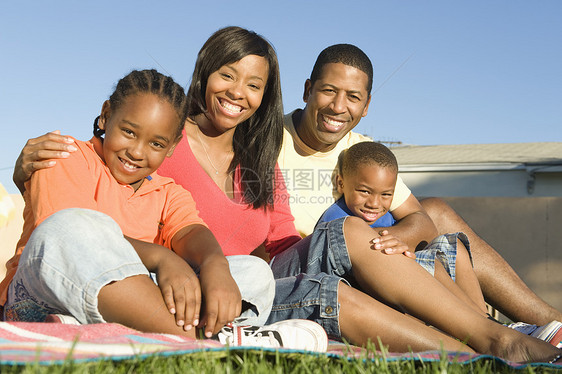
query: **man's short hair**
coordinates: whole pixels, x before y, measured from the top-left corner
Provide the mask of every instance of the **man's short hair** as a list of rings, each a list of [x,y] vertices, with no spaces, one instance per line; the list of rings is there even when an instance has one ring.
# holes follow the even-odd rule
[[[372,64],[368,56],[359,48],[350,44],[337,44],[325,48],[319,55],[314,66],[309,80],[314,84],[321,76],[324,65],[331,63],[341,63],[355,68],[364,72],[368,77],[367,87],[366,88],[369,96],[371,92],[373,79],[373,69]]]

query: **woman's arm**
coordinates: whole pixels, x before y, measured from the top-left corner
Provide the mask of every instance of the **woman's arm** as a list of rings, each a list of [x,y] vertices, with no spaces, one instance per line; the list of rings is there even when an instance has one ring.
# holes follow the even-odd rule
[[[264,248],[270,258],[290,247],[295,243],[301,240],[301,237],[297,231],[294,224],[294,218],[291,212],[289,203],[290,201],[290,196],[287,190],[283,176],[277,165],[274,172],[276,172],[274,185],[273,202],[273,208],[269,211],[270,227],[265,243],[264,241]],[[263,252],[260,256],[259,247],[255,250],[257,255],[263,258]]]
[[[31,176],[37,170],[53,167],[56,163],[56,159],[67,158],[71,152],[78,150],[73,144],[74,140],[70,137],[60,135],[60,131],[56,130],[36,138],[29,139],[19,155],[14,168],[13,179],[14,182],[22,194],[25,190],[24,184]]]

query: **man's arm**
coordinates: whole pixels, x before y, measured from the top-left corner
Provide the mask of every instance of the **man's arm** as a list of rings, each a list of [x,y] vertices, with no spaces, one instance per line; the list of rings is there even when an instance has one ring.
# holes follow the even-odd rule
[[[399,238],[402,242],[406,243],[412,252],[416,249],[423,246],[432,240],[437,236],[437,231],[436,227],[415,196],[410,194],[406,201],[397,208],[392,211],[392,214],[397,221],[395,225],[391,227],[385,228],[392,236]]]

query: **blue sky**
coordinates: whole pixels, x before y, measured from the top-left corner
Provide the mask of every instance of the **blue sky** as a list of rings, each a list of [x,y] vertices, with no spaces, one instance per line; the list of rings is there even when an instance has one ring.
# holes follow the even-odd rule
[[[91,124],[119,78],[135,68],[155,68],[172,76],[183,85],[188,85],[198,50],[209,36],[220,27],[237,25],[259,32],[274,45],[279,56],[285,112],[302,106],[302,90],[317,55],[325,46],[345,42],[357,45],[371,57],[375,69],[373,98],[368,115],[355,130],[381,140],[423,145],[562,141],[562,2],[554,0],[530,1],[507,0],[447,1],[292,1],[160,1],[14,1],[0,0],[0,124],[5,140],[0,151],[0,182],[11,192],[16,192],[11,179],[13,163],[27,139],[56,129],[80,139],[90,139]]]

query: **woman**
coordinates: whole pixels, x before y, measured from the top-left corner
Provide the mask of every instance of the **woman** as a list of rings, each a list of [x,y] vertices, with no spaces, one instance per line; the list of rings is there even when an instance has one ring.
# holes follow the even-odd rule
[[[186,122],[184,136],[173,155],[159,170],[160,174],[172,177],[194,195],[201,216],[217,238],[226,255],[240,254],[247,255],[263,244],[266,250],[273,255],[301,239],[295,229],[288,204],[273,204],[275,196],[286,193],[275,167],[281,145],[283,128],[281,91],[277,57],[271,45],[255,33],[236,27],[228,27],[213,34],[199,52],[188,94],[189,118]]]
[[[360,219],[335,220],[330,226],[301,241],[294,227],[286,199],[280,198],[285,192],[281,176],[274,166],[282,136],[282,114],[277,61],[271,45],[254,33],[237,27],[229,27],[218,31],[206,42],[199,54],[188,95],[190,102],[190,117],[185,123],[184,137],[169,160],[159,169],[159,173],[173,178],[192,193],[202,217],[218,240],[225,254],[249,254],[262,245],[278,261],[292,261],[297,257],[317,253],[320,260],[331,254],[326,249],[331,231],[337,231],[341,239],[335,249],[348,254],[346,274],[296,274],[300,268],[277,280],[276,304],[268,322],[289,318],[303,318],[300,312],[322,324],[331,336],[362,345],[378,337],[394,351],[420,351],[434,349],[488,353],[514,361],[548,361],[560,354],[559,350],[549,344],[506,328],[480,315],[461,302],[418,265],[404,256],[386,256],[371,249],[372,230]],[[13,179],[20,189],[33,171],[53,165],[53,158],[62,157],[71,149],[65,138],[55,132],[29,140],[17,161]],[[442,333],[386,305],[392,304],[448,333]],[[311,296],[308,300],[319,300],[304,308],[299,304],[307,295]],[[331,284],[330,293],[322,293],[327,283]],[[350,286],[346,278],[366,292]],[[468,346],[453,338],[449,334],[467,342]]]

